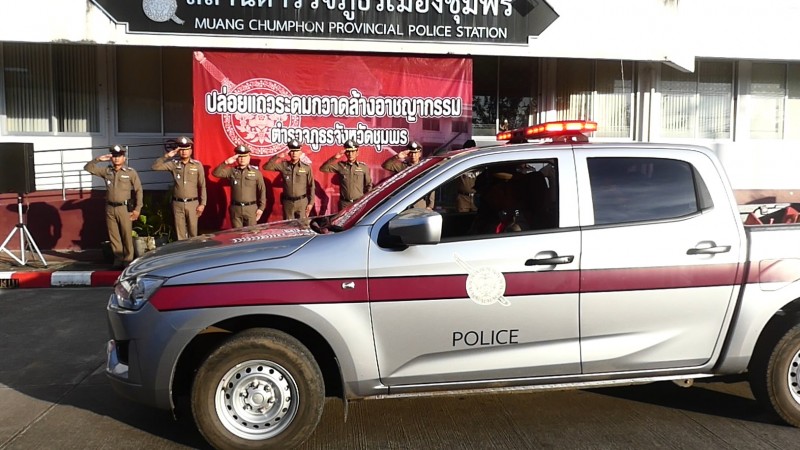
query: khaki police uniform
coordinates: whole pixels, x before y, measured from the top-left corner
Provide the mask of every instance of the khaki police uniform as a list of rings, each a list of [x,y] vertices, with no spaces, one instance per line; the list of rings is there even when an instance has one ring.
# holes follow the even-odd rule
[[[118,265],[130,263],[133,259],[134,255],[131,214],[128,207],[132,205],[132,210],[139,213],[143,202],[143,194],[141,182],[137,172],[129,166],[116,170],[110,165],[103,167],[97,166],[101,159],[97,158],[85,164],[84,170],[103,179],[106,185],[106,205],[105,210],[106,224],[113,254],[115,259],[114,264]],[[135,196],[135,204],[131,198],[131,190]]]
[[[340,210],[352,204],[357,201],[372,189],[372,182],[367,164],[359,161],[354,162],[344,161],[336,162],[338,158],[335,155],[324,163],[320,169],[322,172],[339,174],[341,178],[340,189],[339,208]]]
[[[299,161],[295,164],[285,159],[279,160],[282,155],[276,154],[263,166],[263,170],[280,172],[284,183],[283,193],[281,195],[281,202],[283,207],[284,219],[307,218],[306,209],[313,197],[314,187],[314,180],[311,166]]]
[[[185,164],[180,160],[166,155],[154,161],[151,170],[171,172],[174,180],[173,191],[173,212],[175,223],[177,239],[181,240],[196,236],[198,232],[197,223],[197,205],[206,205],[207,198],[206,193],[206,183],[203,165],[195,159],[191,159]]]
[[[397,155],[394,155],[386,160],[382,165],[383,168],[393,173],[397,173],[412,165],[408,161],[402,160],[397,157]],[[413,208],[430,209],[434,209],[435,193],[432,191],[412,205]]]
[[[256,210],[264,211],[266,203],[266,188],[264,178],[257,166],[249,165],[243,168],[238,166],[232,167],[228,165],[224,161],[213,170],[212,174],[216,177],[229,180],[231,187],[231,204],[229,209],[232,227],[237,228],[256,224]]]
[[[476,173],[473,171],[468,171],[459,176],[456,181],[457,191],[456,206],[458,212],[473,212],[478,210],[474,202],[474,198],[476,191],[475,187],[476,177]]]

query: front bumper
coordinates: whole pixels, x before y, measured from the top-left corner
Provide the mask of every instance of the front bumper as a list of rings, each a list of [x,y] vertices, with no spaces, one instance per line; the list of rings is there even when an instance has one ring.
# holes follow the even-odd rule
[[[132,311],[119,308],[110,301],[107,308],[107,314],[110,338],[106,348],[107,356],[105,372],[114,391],[120,395],[133,401],[161,409],[173,410],[172,384],[175,368],[182,351],[198,333],[199,329],[187,325],[191,320],[191,313],[184,311],[162,313],[147,303],[139,311]]]
[[[173,407],[169,392],[164,393],[160,393],[153,386],[145,385],[141,383],[131,382],[130,377],[129,366],[120,361],[119,349],[116,341],[112,339],[107,342],[107,351],[106,374],[112,388],[117,394],[127,399],[132,401],[161,409],[170,409]]]

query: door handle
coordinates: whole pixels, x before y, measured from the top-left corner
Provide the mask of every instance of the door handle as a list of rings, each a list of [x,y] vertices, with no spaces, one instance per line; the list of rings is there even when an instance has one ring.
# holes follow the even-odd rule
[[[710,255],[729,252],[731,250],[731,246],[714,246],[710,247],[696,248],[691,248],[687,250],[686,255],[705,255],[710,254]]]
[[[571,255],[567,255],[565,256],[558,256],[546,258],[534,259],[530,259],[525,262],[525,266],[544,265],[550,265],[567,264],[573,262],[575,256]]]

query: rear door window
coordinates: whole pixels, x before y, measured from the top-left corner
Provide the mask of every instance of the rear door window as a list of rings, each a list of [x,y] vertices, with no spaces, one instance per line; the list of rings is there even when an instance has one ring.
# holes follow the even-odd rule
[[[677,218],[693,214],[711,207],[710,195],[698,173],[688,162],[661,158],[589,158],[587,161],[591,186],[595,225],[602,225]]]

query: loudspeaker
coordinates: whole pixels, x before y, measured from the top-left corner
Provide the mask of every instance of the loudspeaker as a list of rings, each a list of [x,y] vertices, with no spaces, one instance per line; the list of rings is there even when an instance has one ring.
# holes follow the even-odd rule
[[[27,194],[35,191],[34,147],[32,143],[0,143],[0,193],[10,193]]]

